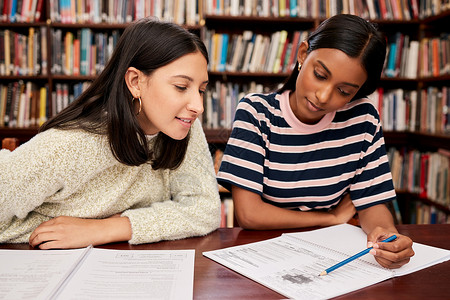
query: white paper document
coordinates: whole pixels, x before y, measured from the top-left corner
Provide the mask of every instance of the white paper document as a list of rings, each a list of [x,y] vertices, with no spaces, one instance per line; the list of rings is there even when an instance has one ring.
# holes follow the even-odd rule
[[[113,250],[87,247],[83,249],[67,250],[0,250],[0,299],[136,299],[193,299],[193,282],[195,250]]]
[[[420,244],[414,242],[413,248],[416,254],[408,264],[396,270],[385,269],[376,262],[372,255],[368,254],[345,265],[325,276],[318,276],[322,271],[366,248],[366,236],[360,228],[347,224],[343,224],[312,231],[284,234],[279,237],[259,242],[206,252],[203,255],[261,284],[270,288],[286,297],[294,299],[326,299],[338,296],[382,281],[393,277],[407,274],[450,259],[450,251]]]

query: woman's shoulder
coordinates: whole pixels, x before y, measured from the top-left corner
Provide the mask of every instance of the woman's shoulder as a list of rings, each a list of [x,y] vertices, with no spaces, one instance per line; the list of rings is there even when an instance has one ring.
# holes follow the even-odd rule
[[[74,165],[81,166],[89,166],[93,169],[95,165],[105,166],[116,163],[109,147],[106,137],[98,135],[81,130],[67,130],[51,128],[44,131],[40,132],[27,142],[21,145],[11,153],[13,159],[26,159],[32,161],[37,165],[50,166],[54,169],[74,168]]]
[[[244,96],[241,100],[241,102],[246,102],[256,104],[262,104],[265,106],[277,106],[277,103],[279,103],[279,99],[278,98],[279,94],[275,92],[271,92],[273,93],[250,93]]]
[[[36,150],[50,154],[60,154],[76,156],[86,156],[95,157],[108,155],[108,152],[111,152],[108,143],[107,136],[96,134],[80,129],[60,129],[52,128],[39,133],[23,145]]]
[[[352,115],[366,115],[364,114],[370,115],[378,119],[379,119],[379,114],[376,105],[375,101],[369,98],[359,98],[361,99],[357,99],[353,100],[346,105],[341,109],[337,112],[351,112]]]
[[[95,144],[104,143],[107,139],[105,135],[97,134],[89,132],[85,130],[79,129],[62,129],[52,128],[45,131],[39,133],[36,137],[39,137],[44,140],[51,144],[68,146],[81,145]]]
[[[255,116],[259,115],[260,116],[266,118],[275,115],[280,115],[281,110],[280,105],[281,101],[280,94],[276,93],[250,93],[241,99],[238,105],[237,110],[237,114],[241,110],[248,112]]]

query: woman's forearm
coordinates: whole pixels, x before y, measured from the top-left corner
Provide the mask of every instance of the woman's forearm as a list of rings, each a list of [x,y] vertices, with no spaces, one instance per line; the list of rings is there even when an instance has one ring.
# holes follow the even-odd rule
[[[309,211],[298,211],[281,208],[264,202],[259,195],[241,188],[233,186],[232,191],[234,203],[235,214],[240,226],[247,229],[261,230],[270,229],[297,228],[315,226],[327,226],[345,223],[354,215],[355,209],[349,197],[345,197],[338,207],[329,212]]]
[[[393,232],[397,232],[392,215],[388,208],[383,204],[379,204],[357,212],[360,220],[360,224],[365,233],[369,233],[373,231],[377,227],[382,227]]]

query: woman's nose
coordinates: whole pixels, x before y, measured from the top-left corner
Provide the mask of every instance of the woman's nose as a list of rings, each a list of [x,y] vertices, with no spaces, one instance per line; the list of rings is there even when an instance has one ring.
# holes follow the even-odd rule
[[[332,89],[334,88],[330,85],[322,85],[318,90],[317,88],[315,95],[317,99],[320,103],[326,103],[330,100],[332,93]]]
[[[204,110],[203,101],[204,103],[204,98],[202,94],[198,94],[198,95],[193,96],[188,103],[188,107],[187,105],[188,110],[189,110],[196,113],[197,114],[202,114]]]

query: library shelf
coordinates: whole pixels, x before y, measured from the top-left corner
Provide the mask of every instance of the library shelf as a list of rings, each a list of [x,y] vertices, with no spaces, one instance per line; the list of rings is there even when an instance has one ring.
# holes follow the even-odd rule
[[[326,18],[322,15],[301,17],[277,16],[245,16],[213,15],[206,13],[199,18],[197,25],[183,25],[186,29],[205,37],[206,30],[214,30],[215,32],[232,34],[249,30],[259,33],[269,34],[278,31],[285,30],[291,33],[296,30],[311,30],[317,27]],[[51,0],[46,0],[39,22],[26,23],[22,22],[0,22],[0,30],[8,30],[26,35],[30,28],[46,28],[47,45],[49,58],[52,54],[52,31],[57,30],[75,33],[80,30],[89,29],[95,32],[103,32],[110,33],[116,30],[120,32],[124,30],[129,23],[97,23],[89,22],[69,24],[51,20]],[[448,22],[450,18],[450,9],[430,14],[420,11],[420,18],[413,18],[409,20],[389,20],[381,18],[372,19],[389,37],[398,32],[402,32],[418,40],[438,36],[442,33],[448,32]],[[386,147],[408,148],[417,149],[421,151],[437,151],[441,149],[450,150],[450,133],[413,132],[409,131],[384,131]],[[49,103],[52,103],[51,98],[57,83],[65,83],[70,85],[76,82],[87,82],[95,79],[96,75],[61,75],[51,71],[51,64],[49,60],[46,75],[0,75],[1,84],[17,81],[29,81],[48,88]],[[211,88],[215,81],[247,83],[251,81],[257,81],[271,88],[285,80],[289,72],[280,72],[276,73],[264,72],[248,73],[250,72],[209,71]],[[450,73],[434,76],[411,78],[398,77],[382,77],[379,85],[387,90],[392,89],[419,90],[432,86],[442,87],[447,86],[450,80]],[[24,128],[18,128],[0,127],[0,139],[7,137],[18,137],[21,143],[26,142],[38,132],[38,127]],[[205,127],[205,134],[209,143],[223,148],[229,137],[231,129],[227,128],[212,129]],[[428,205],[434,205],[433,201],[424,200],[411,194],[412,201],[423,201]],[[437,208],[444,211],[449,215],[447,207],[436,204]],[[402,199],[409,196],[407,192],[401,191]],[[422,4],[421,0],[413,1]],[[51,107],[48,112],[53,112]]]

